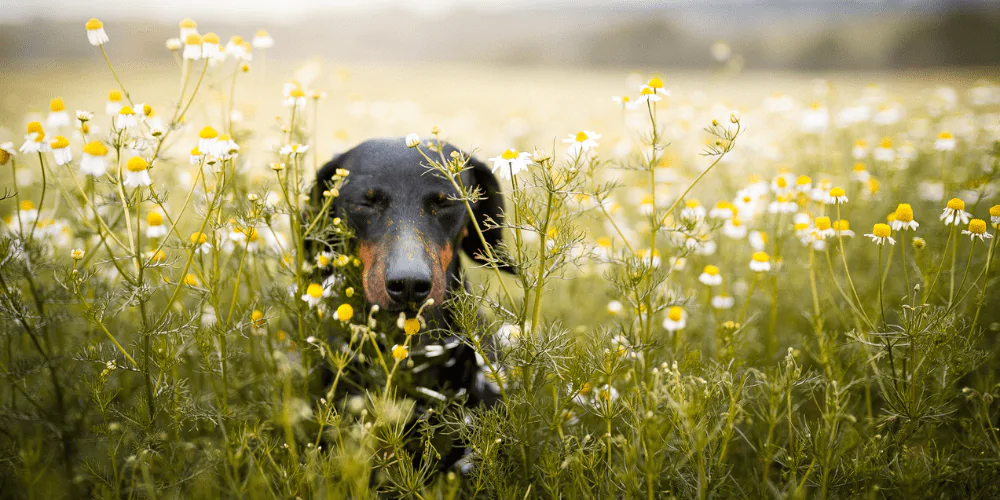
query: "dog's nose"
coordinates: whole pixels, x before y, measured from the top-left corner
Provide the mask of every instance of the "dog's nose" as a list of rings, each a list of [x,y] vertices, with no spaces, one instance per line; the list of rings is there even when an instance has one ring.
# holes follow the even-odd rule
[[[394,276],[387,276],[386,285],[387,292],[392,300],[399,303],[406,303],[421,304],[430,295],[432,284],[430,275],[412,271],[410,272],[400,273]]]

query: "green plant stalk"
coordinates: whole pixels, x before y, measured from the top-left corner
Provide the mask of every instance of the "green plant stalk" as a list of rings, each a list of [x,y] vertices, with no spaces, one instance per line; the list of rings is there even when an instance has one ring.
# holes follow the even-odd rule
[[[951,260],[950,285],[949,292],[948,307],[950,308],[953,303],[955,292],[955,272],[957,256],[958,240],[956,235],[955,245],[953,246]],[[953,225],[953,228],[957,228],[957,225]],[[954,232],[957,229],[953,229]]]
[[[995,229],[983,273],[983,277],[982,284],[980,288],[980,295],[977,301],[977,305],[976,310],[970,331],[974,331],[978,321],[982,306],[985,301],[985,297],[989,273],[998,240],[1000,240],[997,233],[1000,232]]]
[[[539,260],[534,293],[534,302],[532,310],[532,331],[536,338],[540,330],[541,304],[545,279],[547,259],[546,246],[549,224],[552,217],[553,203],[554,194],[551,189],[547,189],[548,192],[545,218],[540,239],[539,252]]]
[[[28,238],[29,240],[33,239],[34,233],[40,219],[44,204],[47,186],[46,173],[43,154],[39,151],[38,155],[42,176],[42,181],[40,199],[37,209],[38,214],[33,221],[31,229]],[[18,206],[18,208],[18,214],[20,211]]]

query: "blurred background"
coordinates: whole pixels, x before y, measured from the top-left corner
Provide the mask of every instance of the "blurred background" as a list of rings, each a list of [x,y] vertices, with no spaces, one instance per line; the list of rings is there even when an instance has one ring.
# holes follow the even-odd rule
[[[610,3],[587,0],[426,0],[343,0],[319,2],[308,0],[181,0],[165,1],[111,0],[20,0],[5,3],[0,14],[0,62],[64,60],[93,54],[81,35],[83,22],[92,16],[114,24],[115,58],[120,61],[155,62],[172,58],[162,44],[177,33],[177,20],[188,16],[221,35],[265,27],[279,42],[268,56],[292,61],[315,55],[347,64],[435,62],[528,66],[564,66],[637,69],[652,68],[712,68],[724,63],[737,69],[850,70],[990,66],[1000,64],[1000,2],[993,0],[767,0],[754,2],[731,0],[618,0]]]

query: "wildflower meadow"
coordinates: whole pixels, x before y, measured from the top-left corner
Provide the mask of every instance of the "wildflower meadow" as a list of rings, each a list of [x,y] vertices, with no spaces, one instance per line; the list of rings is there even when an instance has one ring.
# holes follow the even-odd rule
[[[568,77],[545,71],[477,76],[442,69],[434,87],[388,71],[332,69],[310,60],[294,67],[267,61],[275,39],[262,30],[226,38],[187,18],[163,49],[174,55],[174,66],[116,65],[115,25],[80,21],[79,38],[93,50],[76,75],[66,68],[5,70],[4,87],[26,98],[5,102],[0,131],[0,496],[14,498],[1000,498],[1000,265],[996,265],[1000,214],[1000,87],[995,73],[870,82],[850,78],[766,79],[744,88],[737,75],[676,76],[665,70]],[[333,207],[352,172],[340,170],[323,186],[315,174],[332,156],[371,136],[394,136],[423,155],[423,169],[455,186],[454,202],[468,209],[483,195],[460,181],[473,156],[487,163],[502,184],[504,220],[488,221],[467,237],[499,226],[505,239],[463,266],[468,286],[411,314],[394,315],[366,303],[352,231]],[[475,350],[483,383],[500,395],[492,406],[420,387],[418,358],[451,341]],[[447,327],[429,319],[435,307],[453,311]],[[444,140],[462,149],[446,156]]]

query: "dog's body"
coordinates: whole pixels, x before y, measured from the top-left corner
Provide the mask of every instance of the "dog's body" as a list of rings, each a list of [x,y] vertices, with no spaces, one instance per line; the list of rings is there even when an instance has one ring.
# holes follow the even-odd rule
[[[419,151],[407,147],[403,138],[370,139],[331,160],[317,173],[315,201],[339,168],[350,172],[332,208],[334,214],[341,217],[354,234],[351,246],[362,262],[361,280],[366,301],[396,315],[403,311],[411,318],[422,304],[432,298],[435,305],[424,310],[424,317],[430,329],[452,330],[451,314],[445,304],[451,293],[463,287],[460,256],[456,249],[461,248],[471,257],[486,254],[459,193],[452,183],[431,169]],[[410,379],[406,386],[414,388],[404,395],[420,402],[443,401],[455,398],[466,398],[466,405],[491,404],[498,398],[495,390],[486,382],[481,364],[474,351],[456,335],[445,336],[421,334],[411,349],[412,368],[398,375]],[[497,180],[483,162],[470,158],[469,168],[462,172],[462,185],[479,190],[483,198],[472,207],[486,241],[493,247],[501,241],[501,229],[486,229],[486,220],[502,221],[503,199]],[[445,159],[456,150],[452,145],[441,144]]]

